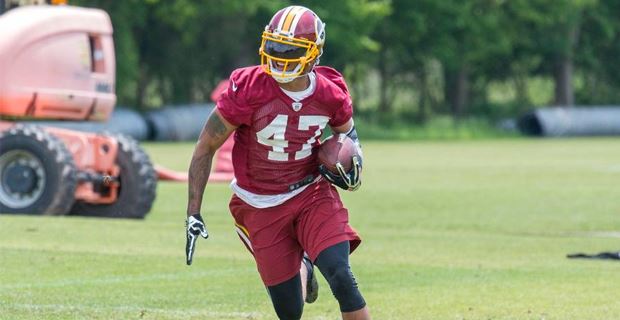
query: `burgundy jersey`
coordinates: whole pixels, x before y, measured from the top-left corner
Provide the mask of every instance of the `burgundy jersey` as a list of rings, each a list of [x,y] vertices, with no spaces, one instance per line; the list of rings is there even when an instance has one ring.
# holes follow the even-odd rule
[[[346,124],[352,116],[352,104],[348,89],[342,75],[332,68],[320,66],[313,68],[316,75],[316,87],[314,93],[299,102],[295,102],[281,90],[277,82],[263,71],[260,65],[234,70],[230,76],[228,88],[217,100],[217,107],[221,115],[229,122],[237,127],[234,138],[235,142],[232,155],[235,176],[240,187],[255,194],[281,194],[291,191],[318,175],[317,147],[319,143],[318,139],[327,125],[337,127]]]

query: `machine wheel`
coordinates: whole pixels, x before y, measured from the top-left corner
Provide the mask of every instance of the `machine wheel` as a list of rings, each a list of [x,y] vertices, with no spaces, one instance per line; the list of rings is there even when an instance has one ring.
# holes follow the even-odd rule
[[[117,163],[120,167],[119,181],[120,185],[117,201],[111,204],[92,204],[81,201],[76,201],[71,210],[71,214],[86,216],[125,218],[143,218],[150,210],[156,194],[156,182],[157,176],[152,164],[148,156],[133,138],[122,135],[113,135],[118,141],[119,145],[117,159]]]
[[[39,127],[35,126],[18,124],[0,134],[0,213],[10,213],[56,215],[63,215],[68,213],[74,201],[74,195],[77,182],[76,169],[73,158],[62,141]]]

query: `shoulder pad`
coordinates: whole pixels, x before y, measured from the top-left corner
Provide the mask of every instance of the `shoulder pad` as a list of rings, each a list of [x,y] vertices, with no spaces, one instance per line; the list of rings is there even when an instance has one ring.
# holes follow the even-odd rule
[[[254,66],[250,67],[240,68],[233,71],[230,76],[228,86],[228,95],[236,100],[257,102],[263,100],[263,98],[272,93],[273,90],[270,90],[268,75],[262,70],[260,66]]]
[[[315,72],[322,75],[338,87],[345,93],[348,94],[349,91],[343,76],[340,72],[333,68],[325,66],[318,66],[314,68]]]

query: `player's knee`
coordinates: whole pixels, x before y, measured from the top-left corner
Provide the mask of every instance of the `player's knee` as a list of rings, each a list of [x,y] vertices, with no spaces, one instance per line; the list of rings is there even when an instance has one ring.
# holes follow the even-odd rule
[[[339,303],[342,312],[352,312],[363,308],[366,304],[359,290],[355,279],[348,264],[339,264],[331,268],[324,275],[329,284],[333,294]]]

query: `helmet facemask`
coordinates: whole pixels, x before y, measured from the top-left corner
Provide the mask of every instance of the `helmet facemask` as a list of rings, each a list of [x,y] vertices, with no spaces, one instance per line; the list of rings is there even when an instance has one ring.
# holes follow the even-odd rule
[[[270,75],[277,81],[281,83],[287,83],[309,72],[311,67],[317,63],[322,51],[318,44],[309,40],[290,37],[280,35],[267,31],[263,32],[261,45],[259,52],[261,59],[261,64],[265,72]]]

